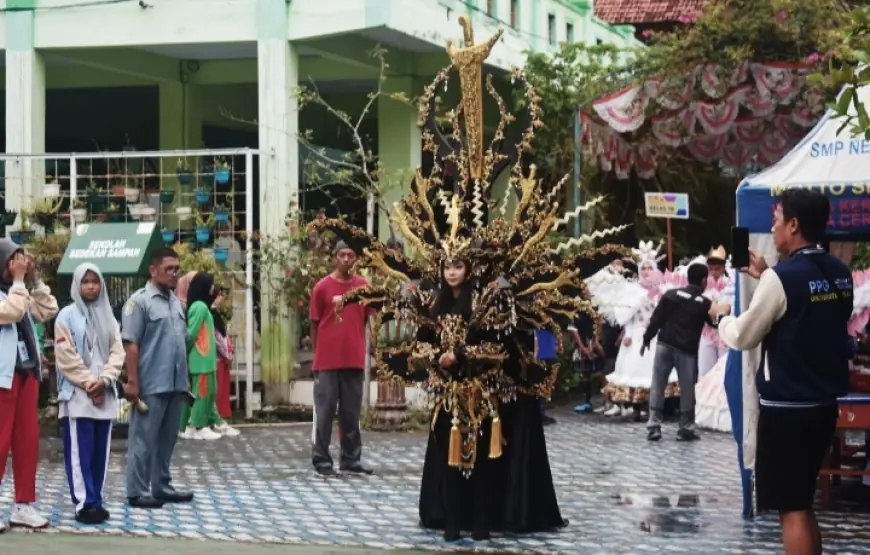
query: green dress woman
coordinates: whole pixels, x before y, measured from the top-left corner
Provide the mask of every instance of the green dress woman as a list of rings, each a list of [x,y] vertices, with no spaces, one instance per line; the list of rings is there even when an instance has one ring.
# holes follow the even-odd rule
[[[191,390],[194,401],[192,407],[185,407],[180,424],[180,430],[187,438],[209,440],[219,439],[222,435],[212,430],[212,426],[218,426],[222,421],[217,413],[215,402],[217,387],[216,377],[217,355],[213,316],[210,309],[217,295],[213,275],[206,273],[197,273],[191,281],[187,295],[187,340]]]

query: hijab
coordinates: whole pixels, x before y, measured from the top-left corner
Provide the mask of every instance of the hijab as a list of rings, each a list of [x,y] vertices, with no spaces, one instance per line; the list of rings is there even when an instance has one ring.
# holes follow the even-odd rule
[[[187,297],[190,284],[193,278],[198,272],[192,271],[183,275],[178,281],[175,291],[176,296],[186,307],[187,303]]]
[[[111,345],[118,327],[108,296],[105,281],[100,271],[95,265],[88,263],[82,263],[75,269],[70,293],[77,310],[85,319],[85,336],[86,346],[82,356],[84,363],[90,367],[91,361],[91,351],[96,352],[100,361],[107,362]],[[91,302],[84,301],[81,294],[82,281],[89,271],[97,276],[100,282],[100,292],[96,299]]]
[[[187,310],[189,311],[193,304],[199,301],[204,303],[207,308],[211,311],[211,306],[216,298],[218,293],[214,290],[214,276],[208,273],[198,272],[192,278],[186,295],[187,301]]]

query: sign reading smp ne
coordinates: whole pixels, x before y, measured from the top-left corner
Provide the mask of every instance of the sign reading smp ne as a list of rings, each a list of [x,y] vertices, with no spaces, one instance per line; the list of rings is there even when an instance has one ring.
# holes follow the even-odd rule
[[[854,139],[850,140],[843,140],[821,141],[813,142],[810,146],[810,158],[816,158],[836,157],[841,155],[854,156],[866,156],[870,155],[870,141],[861,139]]]
[[[651,217],[677,219],[689,219],[689,199],[688,194],[680,193],[654,193],[646,192],[645,197],[646,216]]]

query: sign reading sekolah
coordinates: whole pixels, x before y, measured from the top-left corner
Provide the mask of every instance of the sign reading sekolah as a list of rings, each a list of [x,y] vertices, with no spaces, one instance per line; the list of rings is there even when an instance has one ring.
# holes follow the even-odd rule
[[[105,276],[115,276],[147,275],[151,252],[162,245],[162,240],[154,222],[140,223],[90,223],[78,225],[71,233],[70,241],[59,266],[58,274],[72,274],[81,263],[88,262],[97,266]]]

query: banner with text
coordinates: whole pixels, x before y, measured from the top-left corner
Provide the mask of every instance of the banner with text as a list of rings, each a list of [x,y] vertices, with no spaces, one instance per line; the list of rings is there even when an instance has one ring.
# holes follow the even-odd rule
[[[738,225],[749,228],[751,233],[770,233],[774,219],[774,214],[779,197],[785,189],[800,187],[815,189],[823,193],[829,198],[831,207],[827,233],[831,235],[859,235],[870,234],[870,182],[859,183],[776,186],[768,187],[759,185],[743,186],[737,191],[737,215]]]
[[[103,274],[109,276],[147,275],[150,255],[154,250],[162,245],[162,240],[154,222],[140,223],[109,223],[79,224],[71,233],[70,241],[58,270],[58,274],[72,274],[81,263],[88,262],[97,266]]]
[[[646,216],[650,217],[680,219],[689,219],[689,201],[688,194],[682,193],[660,193],[646,192],[645,197]]]

